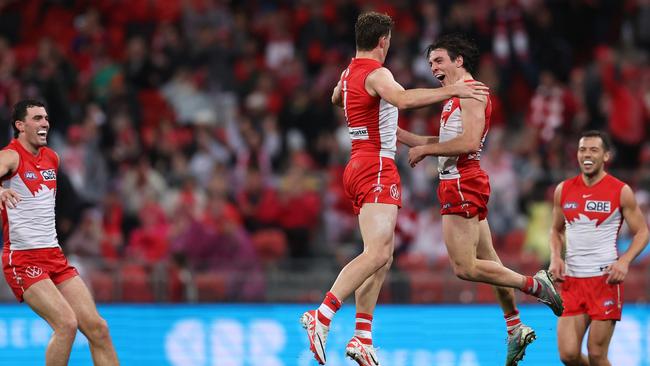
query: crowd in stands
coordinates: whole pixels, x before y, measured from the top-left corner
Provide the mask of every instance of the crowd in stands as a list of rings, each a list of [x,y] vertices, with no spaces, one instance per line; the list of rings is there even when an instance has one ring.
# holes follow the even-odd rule
[[[405,88],[436,86],[423,52],[441,33],[462,32],[477,41],[482,53],[477,79],[491,87],[493,114],[482,165],[491,177],[490,220],[496,247],[505,260],[530,273],[546,265],[552,191],[558,182],[578,172],[575,157],[578,137],[585,129],[603,129],[613,136],[616,156],[609,169],[632,186],[650,222],[650,2],[642,0],[608,1],[479,0],[475,1],[316,0],[240,1],[212,0],[0,0],[0,128],[3,147],[12,136],[11,106],[23,97],[46,101],[51,125],[49,143],[61,157],[57,198],[58,233],[64,249],[92,282],[98,299],[112,300],[116,291],[126,300],[159,301],[157,287],[165,286],[163,300],[235,300],[262,301],[270,299],[268,280],[282,269],[307,276],[324,262],[341,263],[362,246],[356,220],[342,190],[341,177],[351,145],[342,111],[330,104],[331,91],[354,52],[354,23],[359,13],[368,9],[390,14],[396,22],[386,65]],[[444,286],[431,289],[441,294],[418,300],[420,277],[410,274],[413,270],[448,271],[436,195],[436,159],[429,158],[412,170],[408,165],[406,146],[399,146],[397,161],[402,175],[404,203],[398,222],[395,270],[410,279],[412,298],[400,299],[398,289],[389,301],[447,301]],[[400,112],[401,128],[437,136],[440,106]],[[129,283],[121,289],[113,290],[115,271]],[[164,285],[151,280],[156,272],[164,272]],[[647,269],[650,256],[642,256],[637,265]],[[646,283],[638,298],[647,299],[650,288]],[[306,300],[303,294],[286,300]],[[187,289],[188,278],[197,286]],[[623,228],[621,246],[627,241]]]

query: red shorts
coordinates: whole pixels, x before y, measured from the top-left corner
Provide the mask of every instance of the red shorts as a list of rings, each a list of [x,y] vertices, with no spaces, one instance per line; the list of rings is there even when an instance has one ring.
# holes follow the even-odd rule
[[[43,248],[27,250],[12,250],[4,249],[2,257],[3,267],[6,280],[18,300],[22,302],[24,293],[31,285],[42,280],[49,278],[56,284],[61,283],[68,279],[78,275],[77,271],[74,267],[69,265],[67,260],[62,251],[58,246],[53,248]]]
[[[438,188],[438,198],[441,206],[440,215],[459,215],[468,218],[478,215],[479,221],[487,218],[488,210],[487,206],[490,194],[489,176],[484,171],[478,171],[470,176],[463,175],[459,178],[453,179],[441,179]]]
[[[607,275],[600,276],[581,278],[565,276],[565,281],[561,283],[561,295],[564,305],[564,311],[562,316],[573,316],[583,314],[587,314],[593,320],[620,320],[622,312],[623,288],[623,284],[610,284],[606,283]]]
[[[401,208],[401,186],[400,177],[394,160],[390,158],[375,156],[370,157],[366,156],[358,156],[350,160],[347,165],[344,172],[343,177],[344,190],[347,197],[352,201],[355,214],[359,214],[360,210],[364,203],[379,203],[394,204]]]

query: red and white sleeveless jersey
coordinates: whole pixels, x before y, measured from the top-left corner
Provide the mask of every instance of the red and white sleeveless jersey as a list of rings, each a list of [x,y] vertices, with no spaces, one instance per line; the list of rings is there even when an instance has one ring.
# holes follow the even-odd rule
[[[21,200],[15,208],[11,209],[6,207],[2,210],[4,245],[6,250],[19,250],[54,247],[59,246],[55,225],[55,200],[57,183],[58,157],[54,151],[47,147],[40,148],[38,154],[35,156],[25,149],[18,140],[14,138],[5,149],[15,150],[19,155],[19,165],[13,175],[2,177],[2,186],[7,189],[11,188],[19,194]]]
[[[565,259],[567,275],[575,277],[589,277],[602,275],[604,268],[617,260],[616,240],[623,220],[620,204],[621,190],[626,184],[608,174],[601,181],[590,187],[585,185],[581,175],[564,181],[561,194],[561,205],[565,219],[566,235],[566,255]]]
[[[350,64],[341,77],[343,105],[352,145],[351,157],[360,156],[380,156],[394,159],[397,139],[396,135],[398,123],[398,109],[380,97],[374,97],[368,94],[365,87],[365,82],[368,74],[382,66],[380,62],[372,59],[360,58],[353,58]]]
[[[470,175],[470,173],[480,170],[480,159],[483,145],[489,129],[492,109],[491,101],[488,95],[485,111],[485,124],[479,149],[475,152],[464,154],[457,156],[440,156],[438,159],[438,170],[440,175],[440,179],[456,179],[463,175]],[[461,111],[460,98],[455,97],[448,100],[445,104],[442,111],[440,125],[439,142],[451,140],[462,134],[463,130]]]

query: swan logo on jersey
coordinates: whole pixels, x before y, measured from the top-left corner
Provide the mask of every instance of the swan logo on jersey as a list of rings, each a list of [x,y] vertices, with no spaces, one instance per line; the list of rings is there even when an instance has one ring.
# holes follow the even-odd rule
[[[46,181],[56,180],[56,173],[54,169],[49,169],[40,172],[42,177],[43,177],[43,180]]]
[[[392,184],[390,187],[390,194],[393,199],[398,200],[400,196],[399,190],[396,184]]]
[[[368,140],[369,138],[368,131],[366,127],[365,126],[363,127],[353,127],[349,128],[349,132],[351,140]]]
[[[38,177],[36,175],[33,171],[26,171],[24,174],[25,179],[30,180],[34,180]]]
[[[585,203],[585,212],[611,213],[611,202],[609,201],[597,201],[587,200]]]
[[[25,269],[25,273],[28,277],[32,278],[36,278],[42,274],[44,272],[43,271],[40,267],[34,266],[29,266]]]

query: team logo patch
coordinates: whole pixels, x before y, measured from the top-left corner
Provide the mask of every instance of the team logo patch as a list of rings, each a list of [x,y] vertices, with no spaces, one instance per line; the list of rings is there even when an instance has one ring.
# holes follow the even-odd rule
[[[578,208],[578,204],[575,202],[566,202],[563,206],[564,209],[576,209]]]
[[[392,184],[390,187],[390,194],[393,199],[398,200],[399,200],[400,196],[400,193],[398,188],[396,184]]]
[[[36,278],[42,275],[43,271],[40,267],[34,266],[28,266],[25,270],[25,274],[30,278]]]
[[[33,180],[37,179],[37,176],[35,172],[31,171],[26,171],[24,174],[25,179],[29,180]]]
[[[585,211],[588,212],[609,213],[611,212],[611,202],[609,201],[597,201],[587,200],[585,203]]]
[[[56,171],[53,169],[47,169],[49,170],[44,170],[40,172],[42,177],[43,177],[43,180],[47,181],[56,180]]]
[[[363,127],[350,127],[349,130],[350,138],[353,140],[368,140],[369,138],[368,131],[366,127],[365,126]]]
[[[604,300],[603,306],[606,307],[614,306],[614,301],[610,299],[605,301]]]

